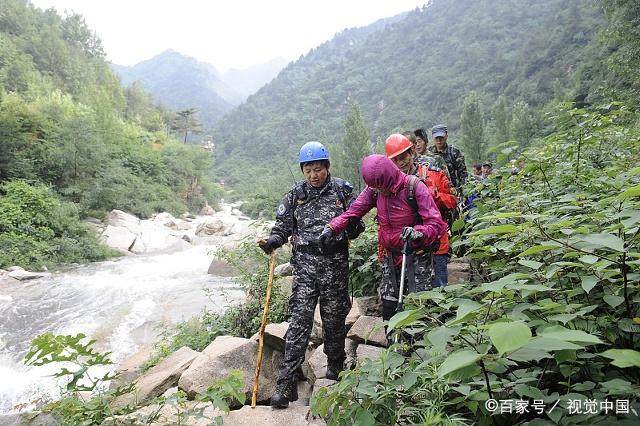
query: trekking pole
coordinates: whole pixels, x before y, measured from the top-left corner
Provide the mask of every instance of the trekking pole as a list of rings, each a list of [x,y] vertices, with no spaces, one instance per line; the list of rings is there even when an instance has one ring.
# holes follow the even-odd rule
[[[401,273],[400,280],[398,301],[396,311],[396,313],[401,311],[403,309],[404,289],[404,282],[405,276],[407,255],[410,248],[410,243],[409,239],[406,239],[402,251],[402,256]],[[394,343],[398,343],[399,339],[399,333],[396,331],[394,338]]]
[[[259,382],[259,376],[263,357],[264,335],[266,325],[268,317],[269,306],[274,275],[276,255],[276,251],[275,250],[270,253],[268,281],[266,291],[265,303],[263,311],[261,326],[259,332],[258,355],[254,378],[251,407],[254,408],[256,407]]]

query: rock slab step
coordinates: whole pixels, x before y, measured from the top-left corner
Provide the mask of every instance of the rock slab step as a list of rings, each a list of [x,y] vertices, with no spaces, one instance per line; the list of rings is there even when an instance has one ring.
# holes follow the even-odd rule
[[[383,347],[387,347],[387,341],[382,318],[371,316],[361,316],[353,325],[346,336],[360,343],[365,343]]]
[[[314,418],[311,414],[308,406],[292,404],[286,409],[276,409],[266,406],[259,406],[252,408],[249,406],[245,406],[239,410],[232,411],[223,417],[223,424],[226,426],[299,426],[316,425],[318,426],[327,424],[323,420]]]

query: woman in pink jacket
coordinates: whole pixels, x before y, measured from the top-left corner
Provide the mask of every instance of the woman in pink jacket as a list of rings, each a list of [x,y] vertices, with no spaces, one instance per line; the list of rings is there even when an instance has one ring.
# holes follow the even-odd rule
[[[395,314],[398,300],[401,262],[404,240],[411,240],[412,252],[407,259],[407,264],[405,288],[407,292],[427,290],[431,284],[432,256],[433,248],[447,228],[431,195],[424,183],[412,176],[408,176],[399,170],[390,159],[382,155],[371,155],[362,160],[362,174],[367,186],[364,190],[344,213],[330,221],[319,238],[321,244],[346,229],[350,219],[361,218],[373,208],[377,207],[378,231],[378,241],[381,248],[379,255],[383,277],[379,292],[383,307],[383,317],[386,321]]]

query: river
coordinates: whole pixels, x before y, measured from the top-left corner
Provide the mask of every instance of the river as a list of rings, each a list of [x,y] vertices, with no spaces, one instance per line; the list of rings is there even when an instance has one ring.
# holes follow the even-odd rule
[[[98,349],[112,351],[112,361],[117,362],[134,353],[141,347],[154,343],[163,325],[176,323],[199,314],[205,309],[220,311],[243,298],[243,291],[233,283],[233,279],[208,275],[207,270],[212,258],[209,253],[213,246],[194,246],[188,250],[169,254],[128,256],[115,260],[81,266],[62,272],[54,272],[50,276],[0,288],[0,414],[11,412],[17,405],[28,403],[43,395],[57,396],[58,384],[49,376],[53,370],[46,367],[25,367],[22,361],[32,339],[43,332],[66,334],[84,333],[98,340]]]

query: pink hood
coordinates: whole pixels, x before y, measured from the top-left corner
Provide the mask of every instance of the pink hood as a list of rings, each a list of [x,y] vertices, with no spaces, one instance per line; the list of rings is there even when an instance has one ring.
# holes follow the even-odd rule
[[[362,165],[362,175],[368,186],[363,191],[345,212],[331,221],[330,225],[336,233],[342,232],[346,227],[350,218],[361,218],[373,208],[377,208],[379,243],[388,250],[396,251],[402,248],[403,243],[400,238],[401,233],[404,227],[409,226],[423,233],[425,238],[415,243],[415,248],[424,248],[440,238],[446,232],[447,228],[433,199],[429,190],[423,182],[419,181],[415,189],[415,198],[418,208],[418,212],[414,211],[408,200],[408,176],[400,171],[389,159],[381,155],[371,155],[364,159]],[[388,191],[388,193],[376,192],[373,188]]]
[[[374,189],[381,190],[386,190],[395,194],[401,189],[404,183],[404,173],[398,169],[390,159],[382,155],[375,154],[365,157],[362,163],[362,175],[364,180],[367,185]]]

